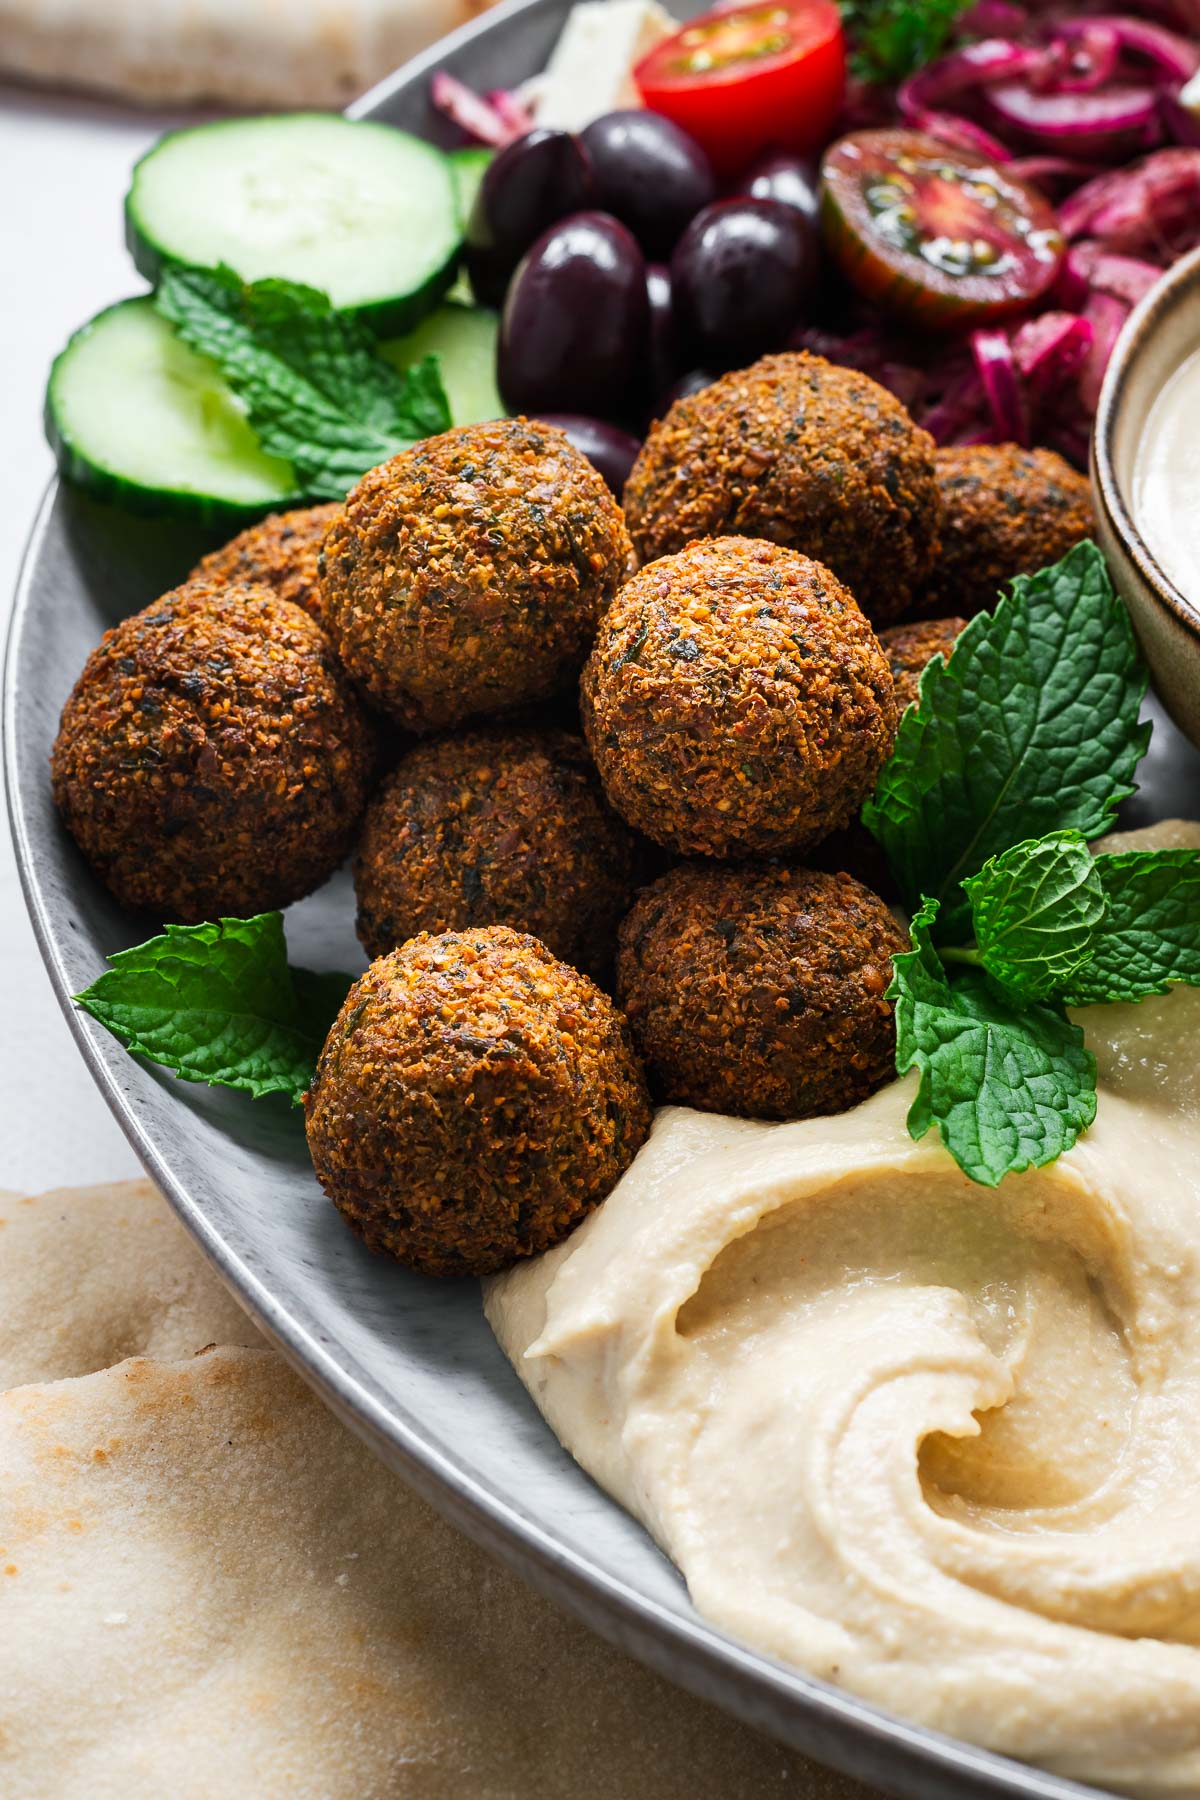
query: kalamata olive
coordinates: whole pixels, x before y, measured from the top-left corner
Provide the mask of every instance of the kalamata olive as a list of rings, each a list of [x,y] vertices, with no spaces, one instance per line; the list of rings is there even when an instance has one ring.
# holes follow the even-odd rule
[[[646,269],[649,315],[647,366],[648,390],[651,395],[657,395],[670,385],[679,370],[673,311],[673,299],[669,268],[664,264],[650,263]]]
[[[604,114],[586,127],[580,137],[592,169],[594,203],[625,222],[635,234],[647,255],[667,256],[690,219],[715,197],[715,181],[707,156],[684,130],[659,114],[640,108]]]
[[[499,151],[485,171],[466,227],[466,265],[476,299],[482,304],[500,306],[510,275],[535,238],[550,225],[587,204],[589,196],[588,163],[576,137],[565,131],[537,127]]]
[[[506,406],[513,412],[569,411],[616,419],[637,409],[635,397],[646,351],[649,306],[644,259],[628,228],[607,214],[591,211],[578,213],[549,228],[534,242],[512,277],[501,321],[497,362],[499,387]]]
[[[783,343],[816,293],[820,270],[820,244],[811,225],[793,208],[771,200],[731,199],[712,204],[695,217],[682,236],[671,261],[675,319],[682,339],[701,360],[729,364],[748,360]]]
[[[563,430],[576,449],[591,461],[618,500],[641,447],[637,439],[623,430],[603,420],[584,415],[543,412],[536,417]]]
[[[819,169],[812,163],[791,154],[772,152],[760,157],[740,184],[740,191],[753,198],[776,201],[799,211],[815,228],[819,212]]]

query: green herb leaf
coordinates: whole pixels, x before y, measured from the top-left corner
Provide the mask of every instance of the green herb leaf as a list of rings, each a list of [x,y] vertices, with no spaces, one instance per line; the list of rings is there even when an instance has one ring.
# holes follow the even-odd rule
[[[246,285],[227,267],[209,271],[167,266],[156,295],[156,306],[190,347],[213,360],[243,404],[264,451],[292,463],[298,486],[308,497],[340,499],[363,473],[412,443],[450,427],[450,413],[435,357],[428,357],[402,375],[378,354],[374,338],[354,317],[337,312],[323,291],[272,278]]]
[[[275,911],[244,920],[230,919],[193,926],[167,925],[161,935],[109,958],[110,968],[74,1000],[132,1051],[166,1067],[185,1080],[241,1089],[257,1097],[280,1091],[298,1102],[312,1075],[325,1036],[353,979],[348,975],[293,969],[288,965],[281,914]]]
[[[1039,1003],[1013,1005],[995,991],[982,971],[969,968],[951,978],[932,944],[931,931],[937,915],[937,901],[927,900],[911,923],[913,951],[896,956],[889,994],[896,1006],[898,1073],[918,1067],[921,1085],[908,1117],[909,1134],[917,1141],[935,1124],[948,1151],[971,1180],[993,1187],[1008,1173],[1044,1165],[1068,1150],[1096,1113],[1096,1066],[1080,1031],[1057,1005]]]
[[[930,665],[922,677],[920,704],[903,715],[893,754],[862,817],[885,851],[910,911],[927,892],[940,901],[937,938],[953,944],[970,936],[969,903],[959,884],[1017,841],[1071,829],[1090,839],[1110,828],[1118,802],[1133,791],[1133,773],[1147,746],[1150,728],[1137,722],[1147,680],[1124,607],[1113,591],[1102,556],[1091,542],[1078,545],[1059,564],[1015,582],[992,614],[977,614],[957,641],[950,663]]]
[[[978,960],[1003,992],[1015,1002],[1043,999],[1060,992],[1088,958],[1107,909],[1101,879],[1084,838],[1078,832],[1062,832],[1022,843],[989,860],[978,874],[963,884],[971,905]]]
[[[1173,982],[1200,986],[1200,850],[1180,849],[1099,855],[1094,864],[1107,905],[1106,917],[1090,958],[1065,985],[1068,1004],[1079,1006],[1106,1002],[1135,1001],[1168,991]]]
[[[897,83],[940,54],[947,43],[956,20],[970,0],[841,0],[841,12],[851,49],[850,67],[856,78],[871,83]]]

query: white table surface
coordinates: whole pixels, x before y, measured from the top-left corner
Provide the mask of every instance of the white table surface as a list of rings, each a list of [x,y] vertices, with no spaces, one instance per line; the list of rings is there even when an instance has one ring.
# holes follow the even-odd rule
[[[144,288],[123,247],[121,204],[131,164],[172,119],[81,99],[42,96],[0,84],[0,458],[0,617],[5,629],[27,529],[53,465],[41,431],[42,397],[50,361],[72,331],[103,305]],[[137,1174],[139,1165],[90,1080],[49,987],[25,912],[5,818],[0,836],[0,996],[5,1025],[0,1040],[0,1188],[29,1190]]]

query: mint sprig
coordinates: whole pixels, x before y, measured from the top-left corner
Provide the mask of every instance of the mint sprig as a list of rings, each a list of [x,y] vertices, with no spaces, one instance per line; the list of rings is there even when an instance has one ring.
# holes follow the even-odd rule
[[[970,905],[960,884],[1018,841],[1068,829],[1090,840],[1112,827],[1118,802],[1132,792],[1134,771],[1148,744],[1150,727],[1137,723],[1147,681],[1126,611],[1114,592],[1102,557],[1095,545],[1085,541],[1057,564],[1034,575],[1019,577],[992,614],[980,613],[958,638],[948,664],[935,660],[922,676],[919,704],[901,720],[895,748],[862,818],[883,849],[911,912],[926,893],[939,900],[938,941],[961,943],[970,926]]]
[[[1109,829],[1150,737],[1138,714],[1147,683],[1127,617],[1095,545],[1085,542],[1052,568],[1016,580],[992,613],[977,615],[957,641],[949,664],[936,657],[922,676],[918,703],[901,720],[894,753],[862,817],[888,856],[913,917],[913,951],[896,958],[890,995],[896,1006],[898,1072],[919,1068],[922,1081],[907,1124],[914,1139],[936,1126],[949,1152],[972,1179],[992,1186],[1007,1173],[1042,1165],[1067,1150],[1096,1114],[1095,1066],[1066,1008],[1163,994],[1175,981],[1200,985],[1200,852],[1183,850],[1093,856],[1087,842]]]
[[[1175,982],[1200,986],[1200,850],[1177,849],[1098,855],[1094,864],[1105,901],[1103,928],[1088,959],[1064,985],[1064,999],[1073,1007],[1108,1002],[1130,1002],[1167,992]]]
[[[1046,1164],[1061,1155],[1096,1117],[1096,1061],[1085,1048],[1082,1031],[1068,1020],[1062,1006],[1040,1003],[1012,1003],[998,993],[981,970],[966,968],[949,975],[931,940],[939,903],[930,898],[911,921],[912,951],[894,957],[890,995],[895,1005],[898,1073],[920,1069],[920,1085],[908,1117],[909,1134],[917,1141],[935,1124],[947,1149],[970,1179],[994,1187],[1005,1174]]]
[[[402,375],[379,354],[374,337],[353,316],[338,312],[321,290],[273,278],[245,285],[230,269],[202,270],[169,265],[162,276],[154,304],[190,347],[215,362],[242,404],[265,452],[291,462],[299,489],[310,499],[341,499],[363,473],[416,441],[447,429],[452,419],[435,357],[426,357]]]
[[[1026,840],[988,861],[980,872],[963,883],[971,909],[976,949],[972,954],[1002,992],[1016,1002],[1039,1000],[1059,992],[1093,952],[1094,940],[1107,911],[1101,878],[1083,837],[1077,832],[1057,832],[1035,841]]]
[[[324,1038],[351,984],[352,976],[289,967],[281,914],[273,912],[242,920],[232,918],[193,926],[167,925],[160,936],[108,958],[110,968],[74,1000],[132,1051],[166,1067],[185,1080],[241,1089],[256,1098],[279,1092],[298,1102],[312,1075]]]
[[[940,54],[949,39],[958,16],[965,10],[970,0],[841,0],[841,13],[851,48],[851,69],[856,78],[871,83],[898,83]]]

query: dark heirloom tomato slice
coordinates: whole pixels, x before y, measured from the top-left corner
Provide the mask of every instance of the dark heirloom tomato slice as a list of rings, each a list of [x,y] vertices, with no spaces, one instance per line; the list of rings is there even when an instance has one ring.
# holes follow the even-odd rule
[[[821,223],[830,253],[859,291],[900,317],[928,325],[969,325],[999,319],[1027,308],[1054,284],[1063,258],[1064,244],[1053,207],[1041,194],[983,157],[917,133],[898,130],[866,130],[841,139],[828,150],[822,165]]]
[[[773,0],[766,4],[726,5],[695,19],[655,46],[634,68],[634,79],[646,106],[672,120],[703,146],[719,175],[735,175],[768,146],[793,151],[815,150],[827,140],[841,106],[845,83],[845,53],[840,14],[832,0]]]

